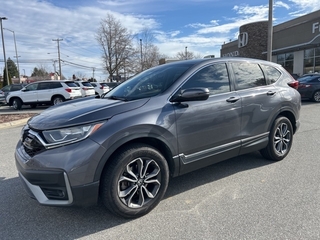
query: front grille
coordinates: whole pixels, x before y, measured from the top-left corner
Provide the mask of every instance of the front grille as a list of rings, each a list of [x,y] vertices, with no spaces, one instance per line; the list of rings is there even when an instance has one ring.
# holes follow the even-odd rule
[[[37,138],[34,134],[30,133],[30,132],[29,128],[28,130],[25,130],[22,136],[22,143],[25,151],[28,155],[32,157],[33,156],[40,152],[44,151],[45,149],[45,148]]]

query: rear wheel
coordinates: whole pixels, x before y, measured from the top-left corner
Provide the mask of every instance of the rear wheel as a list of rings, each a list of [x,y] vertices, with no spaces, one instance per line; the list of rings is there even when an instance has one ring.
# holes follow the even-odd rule
[[[22,106],[22,102],[19,98],[15,98],[12,103],[13,108],[16,110],[20,110]]]
[[[54,105],[56,105],[61,103],[65,100],[62,98],[63,97],[57,96],[53,98],[52,103]]]
[[[127,218],[134,218],[142,216],[146,214],[156,207],[165,194],[169,180],[169,169],[165,158],[154,148],[148,145],[142,144],[132,144],[122,149],[106,168],[102,175],[100,192],[100,196],[103,203],[109,211],[117,215]]]
[[[315,102],[320,102],[320,91],[319,90],[315,92],[314,93],[312,97],[312,100]]]
[[[260,152],[264,157],[270,160],[277,161],[281,160],[286,157],[290,150],[292,145],[293,137],[293,130],[291,122],[285,117],[281,116],[274,121],[274,122],[269,134],[269,142],[266,148],[262,149]]]

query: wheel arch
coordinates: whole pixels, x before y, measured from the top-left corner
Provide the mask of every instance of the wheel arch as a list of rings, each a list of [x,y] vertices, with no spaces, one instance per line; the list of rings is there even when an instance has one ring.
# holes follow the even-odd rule
[[[101,178],[102,174],[107,167],[113,157],[121,152],[123,148],[127,146],[132,144],[137,143],[148,145],[154,148],[159,151],[167,161],[169,169],[169,174],[172,176],[178,175],[177,174],[179,170],[177,166],[179,166],[179,162],[173,159],[173,156],[172,151],[168,145],[163,141],[158,138],[154,137],[152,137],[141,136],[135,138],[129,139],[113,144],[106,152],[99,163],[95,173],[94,180],[98,182]]]
[[[19,99],[20,100],[22,104],[24,104],[23,100],[19,97],[18,96],[14,96],[10,98],[9,101],[9,106],[12,106],[14,99]]]
[[[60,94],[54,94],[51,98],[51,102],[53,102],[53,101],[56,97],[60,97],[65,101],[66,100],[64,96]]]
[[[271,129],[272,125],[276,118],[280,117],[278,116],[283,116],[287,118],[288,118],[291,123],[293,129],[293,133],[295,133],[297,129],[296,122],[296,118],[294,114],[290,111],[286,110],[282,111],[273,119],[271,126],[269,126],[269,129]]]

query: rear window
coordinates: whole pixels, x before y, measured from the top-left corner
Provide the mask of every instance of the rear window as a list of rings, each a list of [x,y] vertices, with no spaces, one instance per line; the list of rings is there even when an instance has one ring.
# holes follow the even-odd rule
[[[14,85],[11,87],[11,91],[16,91],[22,89],[22,85]]]
[[[91,83],[89,82],[82,82],[82,85],[88,87],[92,87]]]
[[[262,63],[261,67],[264,73],[267,80],[271,84],[275,83],[280,77],[281,75],[280,71],[275,68],[271,66],[263,65]]]
[[[65,82],[65,84],[69,87],[78,87],[78,85],[74,82]]]

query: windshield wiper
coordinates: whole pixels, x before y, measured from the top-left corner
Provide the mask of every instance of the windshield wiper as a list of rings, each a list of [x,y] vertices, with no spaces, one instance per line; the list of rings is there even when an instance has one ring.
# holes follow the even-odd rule
[[[108,98],[108,99],[119,100],[124,101],[128,101],[128,99],[124,97],[115,96],[111,96],[109,97]]]

